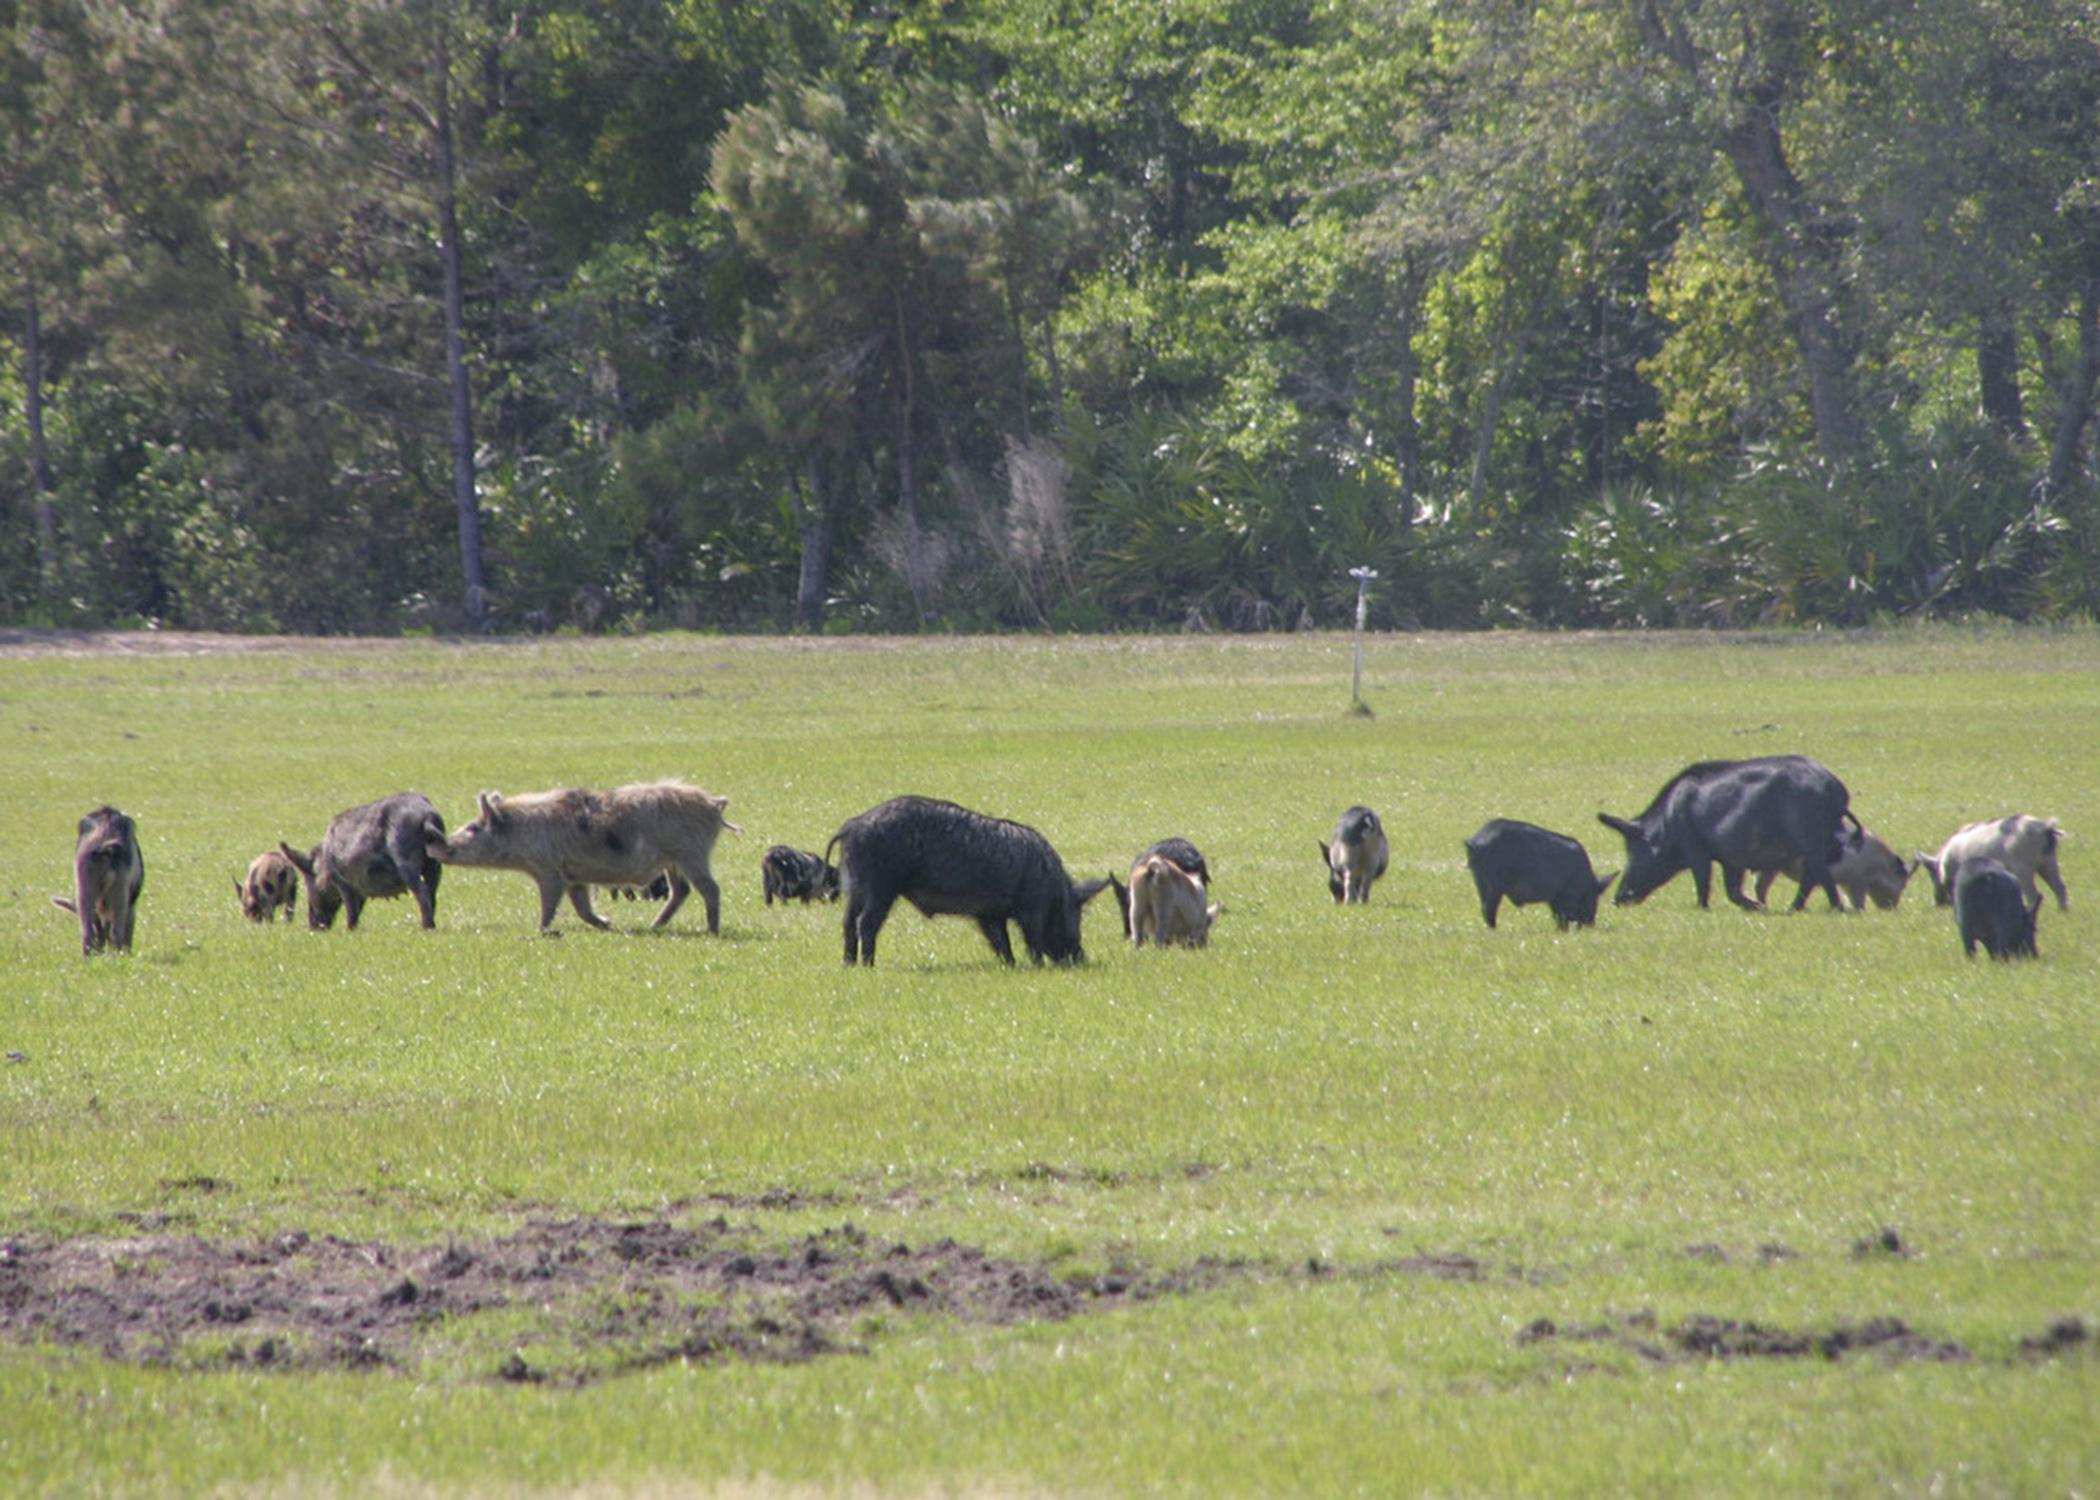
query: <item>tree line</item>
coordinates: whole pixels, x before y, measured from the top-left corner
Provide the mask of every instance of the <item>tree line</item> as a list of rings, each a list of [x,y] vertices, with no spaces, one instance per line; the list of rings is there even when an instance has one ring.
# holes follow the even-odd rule
[[[2041,618],[2100,614],[2100,498],[2093,453],[2100,345],[2100,18],[2076,0],[809,0],[0,0],[0,615],[16,621],[342,632],[666,625],[709,629],[1292,628],[1347,619],[1354,566],[1376,567],[1375,624],[1720,625],[1982,611]]]

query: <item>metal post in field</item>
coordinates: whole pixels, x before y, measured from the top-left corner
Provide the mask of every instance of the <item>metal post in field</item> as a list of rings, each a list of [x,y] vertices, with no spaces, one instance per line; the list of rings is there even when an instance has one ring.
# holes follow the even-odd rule
[[[1367,592],[1369,582],[1378,576],[1376,570],[1365,566],[1350,569],[1350,575],[1357,580],[1357,592],[1351,713],[1367,717],[1373,712],[1361,699],[1361,683],[1363,652],[1363,635],[1367,618]]]

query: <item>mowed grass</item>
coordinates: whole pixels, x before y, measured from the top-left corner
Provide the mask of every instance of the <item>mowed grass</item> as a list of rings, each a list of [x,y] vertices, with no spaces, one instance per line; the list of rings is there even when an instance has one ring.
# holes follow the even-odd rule
[[[1367,720],[1347,715],[1347,638],[778,642],[677,637],[491,645],[272,643],[264,650],[16,655],[1,661],[0,985],[0,1234],[264,1236],[287,1228],[419,1245],[505,1231],[527,1217],[729,1217],[787,1238],[845,1221],[914,1245],[949,1236],[1070,1273],[1231,1264],[1209,1287],[1067,1322],[982,1328],[900,1317],[866,1331],[866,1352],[793,1367],[669,1367],[568,1391],[503,1385],[479,1352],[366,1375],[135,1370],[71,1350],[0,1351],[0,1493],[683,1493],[2065,1493],[2100,1481],[2100,1353],[2032,1359],[2020,1344],[2064,1316],[2100,1321],[2100,958],[2089,915],[2100,832],[2100,633],[1938,629],[1846,637],[1384,637],[1366,647]],[[1582,838],[1601,870],[1623,862],[1597,811],[1632,815],[1689,760],[1809,752],[1845,779],[1860,817],[1907,853],[1976,818],[2023,810],[2061,819],[2071,912],[2042,911],[2039,963],[1968,962],[1921,879],[1895,914],[1698,911],[1688,877],[1568,935],[1535,907],[1483,927],[1460,844],[1488,816],[1522,817]],[[356,935],[241,921],[231,880],[277,838],[308,845],[341,806],[414,787],[462,822],[476,794],[681,775],[731,797],[721,936],[708,938],[697,901],[656,935],[647,908],[600,902],[621,930],[536,935],[537,895],[522,875],[450,870],[428,935],[405,900],[373,904]],[[762,905],[757,858],[772,841],[820,849],[845,816],[906,790],[947,797],[1042,828],[1076,875],[1104,874],[1168,833],[1202,846],[1227,910],[1206,953],[1130,953],[1107,906],[1090,909],[1083,970],[1005,970],[969,923],[893,915],[873,971],[842,968],[838,908]],[[1961,1364],[1822,1358],[1649,1364],[1617,1345],[1517,1338],[1539,1317],[1569,1328],[1650,1314],[1662,1329],[1700,1313],[1808,1332],[1889,1316],[1974,1355]],[[104,799],[138,818],[149,868],[135,955],[84,962],[63,912],[74,821]],[[1394,858],[1368,909],[1330,904],[1315,847],[1356,801],[1384,814]],[[1458,1283],[1405,1270],[1421,1257],[1465,1255],[1488,1274]],[[1886,1226],[1907,1254],[1854,1254]]]

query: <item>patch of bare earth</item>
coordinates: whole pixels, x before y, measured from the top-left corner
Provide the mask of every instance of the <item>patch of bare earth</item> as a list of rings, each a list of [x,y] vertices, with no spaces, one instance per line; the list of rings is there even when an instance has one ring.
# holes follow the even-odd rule
[[[1967,1362],[1972,1356],[1963,1345],[1920,1334],[1900,1318],[1876,1317],[1857,1322],[1843,1321],[1826,1330],[1790,1330],[1752,1322],[1697,1313],[1669,1327],[1661,1327],[1653,1313],[1643,1311],[1588,1324],[1562,1326],[1550,1319],[1538,1319],[1515,1335],[1518,1345],[1557,1343],[1612,1347],[1627,1350],[1646,1363],[1659,1365],[1701,1360],[1839,1358],[1849,1353],[1870,1351],[1892,1361]]]
[[[512,1380],[587,1379],[674,1360],[804,1361],[828,1353],[855,1352],[871,1314],[920,1313],[988,1324],[1065,1319],[1091,1309],[1183,1290],[1202,1274],[1061,1277],[1048,1267],[1005,1259],[947,1240],[923,1247],[877,1242],[850,1225],[769,1247],[753,1229],[718,1218],[697,1227],[584,1219],[533,1224],[502,1238],[412,1249],[292,1231],[265,1242],[227,1242],[185,1237],[0,1241],[0,1342],[75,1345],[123,1361],[297,1368],[411,1367],[436,1335],[470,1329],[473,1316],[504,1308],[526,1309],[533,1330],[524,1343],[560,1351],[552,1369],[514,1352],[489,1373]]]
[[[1558,1282],[1559,1274],[1455,1254],[1424,1254],[1351,1266],[1312,1260],[1294,1268],[1203,1259],[1169,1270],[1076,1275],[946,1240],[918,1247],[876,1238],[850,1224],[785,1241],[720,1216],[693,1225],[578,1218],[530,1222],[509,1235],[416,1248],[291,1231],[266,1241],[215,1240],[154,1231],[127,1238],[0,1238],[0,1344],[46,1344],[90,1350],[112,1360],[193,1368],[459,1370],[469,1378],[577,1384],[675,1361],[800,1363],[827,1355],[863,1353],[900,1315],[996,1325],[1065,1320],[1093,1311],[1254,1281],[1406,1280],[1537,1286]],[[1970,1351],[1883,1316],[1803,1332],[1701,1314],[1666,1328],[1648,1311],[1566,1326],[1541,1318],[1517,1334],[1518,1344],[1620,1349],[1647,1365],[1754,1358],[1838,1358],[1861,1351],[1892,1361],[1968,1361]],[[2088,1344],[2086,1324],[2067,1317],[2022,1345],[2027,1359],[2063,1358]]]

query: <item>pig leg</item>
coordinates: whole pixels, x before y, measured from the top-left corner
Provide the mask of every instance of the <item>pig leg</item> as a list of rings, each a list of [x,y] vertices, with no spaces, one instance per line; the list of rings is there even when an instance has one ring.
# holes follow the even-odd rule
[[[1501,893],[1483,890],[1481,897],[1481,909],[1485,924],[1492,930],[1496,928],[1499,907],[1503,898]]]
[[[361,893],[346,887],[343,892],[345,913],[347,921],[347,930],[355,931],[366,899]]]
[[[587,886],[580,884],[567,886],[566,894],[577,915],[589,925],[602,930],[612,927],[609,921],[597,915],[592,907]]]
[[[1704,860],[1692,862],[1689,867],[1693,878],[1698,906],[1706,910],[1709,906],[1712,879],[1711,862]]]
[[[1007,920],[1003,917],[985,915],[975,919],[995,954],[1008,965],[1014,964],[1015,960],[1007,929]]]
[[[109,903],[109,929],[111,946],[120,951],[128,951],[132,943],[135,910],[129,889],[119,880],[110,892]]]
[[[1722,871],[1724,892],[1732,903],[1745,910],[1762,911],[1765,907],[1762,901],[1746,895],[1741,888],[1746,871],[1742,868],[1722,863]]]
[[[534,877],[539,889],[541,904],[540,931],[545,932],[549,930],[567,889],[566,883],[558,873],[550,872]]]
[[[860,963],[872,967],[874,963],[876,939],[896,899],[893,894],[880,899],[864,901],[859,910],[857,923],[851,911],[848,918],[849,963],[853,961],[851,954],[853,945],[857,937]]]
[[[100,944],[101,933],[97,915],[97,903],[90,873],[84,869],[78,873],[76,884],[76,898],[68,907],[78,915],[81,926],[83,956],[90,956]]]
[[[709,875],[704,872],[690,878],[693,888],[700,894],[706,911],[707,929],[710,934],[719,934],[719,916],[720,894],[718,883]],[[806,894],[803,901],[807,904],[808,898]]]
[[[859,925],[863,904],[859,891],[854,890],[847,896],[843,917],[844,963],[850,967],[858,962]]]
[[[669,922],[683,905],[693,887],[682,870],[668,870],[669,885],[666,903],[652,923],[652,928],[661,928]]]
[[[435,930],[435,903],[444,866],[434,860],[426,858],[422,865],[422,877],[420,882],[411,882],[411,888],[418,903],[422,927],[426,930]]]
[[[1779,873],[1775,868],[1758,872],[1754,893],[1756,901],[1761,905],[1767,902],[1769,892]]]
[[[1838,911],[1844,910],[1835,879],[1827,864],[1803,859],[1802,878],[1792,909],[1797,912],[1804,909],[1813,890],[1819,886],[1826,892],[1831,910]]]
[[[2038,865],[2037,873],[2053,892],[2058,902],[2060,911],[2068,911],[2068,898],[2065,886],[2061,878],[2056,856],[2053,851]]]

